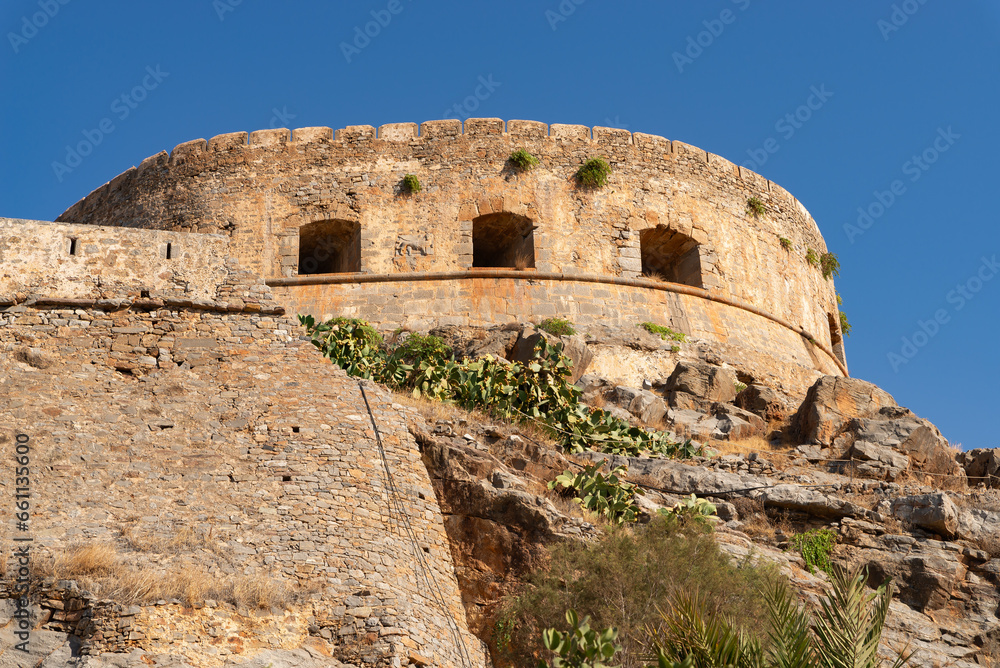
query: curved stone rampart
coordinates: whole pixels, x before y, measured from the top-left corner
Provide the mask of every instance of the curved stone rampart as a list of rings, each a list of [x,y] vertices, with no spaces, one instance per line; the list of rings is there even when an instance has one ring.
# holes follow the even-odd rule
[[[458,120],[367,126],[240,132],[185,143],[147,159],[71,207],[59,219],[67,222],[231,234],[234,253],[242,264],[269,278],[298,275],[307,263],[323,265],[325,251],[299,247],[307,225],[334,223],[357,257],[355,272],[380,273],[468,270],[474,266],[476,224],[516,222],[531,235],[529,266],[541,271],[635,278],[651,265],[682,276],[680,281],[759,308],[809,331],[827,348],[839,342],[834,287],[806,257],[810,248],[818,256],[827,250],[817,227],[803,206],[781,187],[729,161],[679,141],[608,128],[471,118],[463,125]],[[590,157],[603,157],[613,169],[606,187],[582,189],[573,178],[578,167]],[[541,164],[527,172],[518,172],[507,159],[519,147],[533,154]],[[401,183],[406,173],[418,176],[422,190],[407,194]],[[658,238],[660,256],[651,255],[643,240]],[[757,216],[747,206],[753,197],[764,207]],[[353,270],[342,263],[329,271]]]

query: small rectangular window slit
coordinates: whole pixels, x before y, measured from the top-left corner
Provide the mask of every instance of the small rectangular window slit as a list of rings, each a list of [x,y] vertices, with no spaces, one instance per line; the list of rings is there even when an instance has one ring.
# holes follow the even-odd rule
[[[172,243],[168,242],[166,245],[165,259],[172,259]]]
[[[68,249],[70,255],[76,255],[77,247],[77,238],[69,238],[69,242]]]

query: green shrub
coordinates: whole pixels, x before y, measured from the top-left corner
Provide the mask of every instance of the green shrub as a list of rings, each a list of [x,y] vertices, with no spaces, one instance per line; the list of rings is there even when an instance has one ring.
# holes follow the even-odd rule
[[[403,191],[410,193],[419,193],[421,190],[421,185],[417,176],[410,174],[406,174],[403,178],[402,183]]]
[[[659,509],[659,514],[674,517],[679,521],[681,526],[685,526],[690,523],[701,523],[709,527],[708,518],[716,514],[717,507],[706,499],[698,498],[694,493],[669,509],[663,508]]]
[[[757,196],[753,196],[747,199],[746,213],[756,218],[759,218],[767,212],[764,203]]]
[[[832,276],[839,276],[839,271],[840,265],[837,255],[831,252],[826,252],[821,255],[819,259],[821,270],[824,278],[828,279]]]
[[[520,595],[508,598],[507,602],[517,614],[517,623],[508,652],[499,657],[511,665],[534,665],[538,650],[537,639],[541,630],[554,626],[564,633],[571,627],[562,623],[554,624],[570,608],[590,617],[592,628],[617,628],[622,649],[616,659],[624,666],[642,666],[650,653],[651,629],[660,622],[658,608],[665,609],[680,592],[697,589],[705,598],[710,610],[730,614],[746,629],[759,628],[766,623],[766,606],[762,591],[780,576],[773,566],[756,565],[749,560],[735,562],[720,550],[712,534],[695,522],[683,528],[675,517],[654,516],[646,526],[632,524],[610,529],[603,537],[592,541],[564,541],[551,546],[547,566],[529,576],[529,583]]]
[[[612,658],[622,647],[614,643],[619,633],[615,628],[607,628],[602,633],[590,629],[588,616],[581,621],[576,612],[571,609],[565,615],[570,630],[563,633],[554,628],[545,629],[542,634],[543,647],[557,655],[550,664],[544,661],[539,661],[538,668],[613,668],[604,662]]]
[[[588,159],[578,170],[575,176],[580,185],[587,188],[598,188],[606,185],[608,177],[611,172],[611,168],[606,161],[598,157]]]
[[[668,327],[655,324],[651,322],[642,322],[637,324],[648,332],[655,335],[659,335],[662,340],[672,340],[684,343],[687,339],[685,334],[675,331]]]
[[[556,336],[569,336],[577,334],[572,322],[566,319],[554,318],[547,318],[537,325],[539,329]]]
[[[829,529],[814,529],[792,536],[792,542],[804,560],[808,571],[813,574],[817,568],[827,573],[832,574],[829,556],[836,542],[837,533]]]
[[[518,149],[511,153],[508,159],[518,171],[530,171],[531,169],[539,164],[539,160],[524,149]]]
[[[627,467],[621,466],[612,469],[607,476],[600,472],[607,460],[603,460],[599,463],[586,465],[582,472],[575,474],[568,470],[548,483],[549,490],[559,486],[575,491],[576,497],[574,501],[580,503],[582,507],[608,519],[610,523],[619,524],[638,521],[639,508],[635,501],[635,495],[644,493],[637,485],[624,481],[620,476],[627,476]]]
[[[779,241],[783,248],[787,250],[791,250],[793,245],[792,241],[788,238],[783,237],[779,237]]]
[[[820,265],[820,259],[814,249],[808,247],[806,254],[806,261],[810,264],[816,266]]]
[[[839,318],[840,326],[842,334],[846,337],[850,336],[851,331],[852,327],[849,321],[847,315],[843,311],[839,311]]]

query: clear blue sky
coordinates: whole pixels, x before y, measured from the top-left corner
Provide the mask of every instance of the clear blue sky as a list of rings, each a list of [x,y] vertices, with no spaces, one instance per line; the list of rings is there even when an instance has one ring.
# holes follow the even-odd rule
[[[989,265],[1000,249],[997,157],[1000,153],[1000,4],[995,0],[919,0],[813,1],[713,0],[665,3],[580,0],[469,2],[374,0],[365,2],[184,0],[167,3],[67,0],[7,0],[0,9],[2,108],[0,146],[0,216],[52,220],[69,205],[143,158],[192,138],[268,127],[339,126],[437,119],[447,115],[482,116],[623,127],[688,142],[755,169],[789,190],[808,207],[842,266],[837,286],[855,331],[847,344],[852,375],[874,381],[965,448],[1000,446],[988,416],[996,413],[1000,368],[996,347],[1000,282]],[[89,140],[96,144],[89,156],[67,157],[66,146]],[[368,22],[379,19],[386,25],[367,27],[374,37],[352,44]],[[859,206],[873,215],[858,226]]]

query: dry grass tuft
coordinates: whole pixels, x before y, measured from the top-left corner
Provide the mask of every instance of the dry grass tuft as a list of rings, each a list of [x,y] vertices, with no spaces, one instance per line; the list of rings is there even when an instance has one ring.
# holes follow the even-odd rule
[[[760,538],[772,543],[777,542],[783,536],[791,536],[794,532],[794,527],[787,512],[768,514],[762,500],[745,497],[735,497],[728,500],[735,506],[740,518],[742,531],[752,538]]]
[[[514,269],[521,271],[534,267],[534,261],[533,254],[530,252],[521,250],[516,253],[513,259]]]
[[[220,576],[191,565],[172,564],[163,569],[141,564],[134,553],[123,554],[115,544],[107,542],[73,546],[63,552],[36,561],[35,573],[39,578],[52,577],[56,579],[75,580],[84,588],[103,598],[111,599],[126,605],[148,603],[162,599],[177,599],[189,606],[210,599],[231,603],[238,608],[255,608],[266,609],[289,606],[298,597],[285,584],[260,575],[248,576]]]
[[[723,441],[711,440],[706,443],[706,447],[715,450],[721,455],[748,455],[756,452],[769,461],[778,469],[790,466],[792,459],[790,449],[780,444],[774,445],[762,436],[756,435],[740,440],[727,440]]]
[[[642,277],[647,279],[659,282],[666,282],[667,280],[665,276],[661,272],[654,270],[649,270],[642,273]]]

